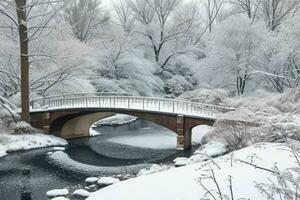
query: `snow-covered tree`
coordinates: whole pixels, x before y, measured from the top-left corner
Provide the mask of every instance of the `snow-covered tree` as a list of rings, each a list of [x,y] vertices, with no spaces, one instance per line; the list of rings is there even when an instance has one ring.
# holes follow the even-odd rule
[[[221,87],[226,87],[230,89],[235,88],[237,94],[241,95],[246,91],[246,87],[252,76],[253,71],[257,69],[257,64],[260,58],[260,53],[261,45],[266,37],[267,36],[267,32],[261,24],[252,24],[250,19],[240,16],[230,18],[223,22],[219,27],[210,45],[210,49],[206,58],[201,65],[211,77],[210,81],[216,86]]]
[[[295,88],[300,86],[300,41],[299,37],[300,31],[299,20],[299,16],[287,22],[283,23],[280,27],[280,31],[269,38],[269,42],[266,42],[265,45],[266,49],[264,55],[264,59],[262,59],[263,65],[265,68],[263,73],[266,78],[277,91],[282,93],[289,88]]]
[[[102,5],[102,0],[69,0],[65,2],[65,19],[69,22],[72,27],[74,34],[80,41],[85,42],[90,39],[98,33],[100,28],[109,20],[109,15],[107,11],[105,11]]]

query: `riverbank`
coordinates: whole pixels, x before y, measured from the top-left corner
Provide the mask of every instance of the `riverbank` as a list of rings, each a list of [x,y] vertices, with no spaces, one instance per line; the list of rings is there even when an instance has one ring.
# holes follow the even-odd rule
[[[269,193],[273,195],[274,199],[280,199],[282,190],[288,191],[292,194],[295,191],[293,187],[293,181],[297,180],[298,176],[294,177],[289,170],[292,168],[299,169],[299,166],[293,152],[293,148],[288,144],[272,143],[259,143],[251,146],[214,159],[210,159],[206,161],[153,174],[139,177],[120,182],[100,190],[91,194],[87,200],[98,200],[102,199],[111,200],[119,199],[126,200],[137,200],[170,199],[175,200],[222,199],[234,197],[234,199],[244,198],[266,200]],[[285,181],[285,188],[281,183],[280,181]],[[278,179],[279,174],[282,179]]]
[[[29,150],[39,148],[55,146],[65,146],[69,143],[65,140],[51,135],[47,135],[43,134],[34,133],[32,134],[17,134],[19,135],[1,134],[0,137],[0,157],[6,156],[9,152],[12,152],[24,150]]]

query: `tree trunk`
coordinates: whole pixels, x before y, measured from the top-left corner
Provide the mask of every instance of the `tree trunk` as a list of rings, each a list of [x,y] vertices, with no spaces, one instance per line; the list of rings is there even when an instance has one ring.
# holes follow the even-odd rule
[[[19,28],[18,26],[20,45],[20,53],[21,75],[21,117],[23,121],[30,122],[29,103],[29,71],[28,50],[28,37],[27,28],[26,7],[26,0],[15,0],[16,7],[16,11],[18,20]]]

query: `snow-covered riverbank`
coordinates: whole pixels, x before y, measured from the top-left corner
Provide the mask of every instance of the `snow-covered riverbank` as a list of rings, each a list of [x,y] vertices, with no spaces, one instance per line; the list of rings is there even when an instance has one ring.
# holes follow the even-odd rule
[[[11,152],[23,150],[27,150],[45,147],[56,146],[64,146],[68,144],[69,143],[65,140],[51,135],[39,134],[25,134],[15,135],[4,134],[0,135],[0,157],[6,156],[8,152]]]
[[[291,148],[284,144],[272,143],[259,143],[215,159],[178,168],[174,168],[166,171],[136,178],[121,182],[92,193],[88,200],[98,200],[102,199],[111,200],[119,199],[126,200],[157,200],[161,199],[186,200],[213,199],[214,195],[218,200],[220,195],[230,197],[232,192],[235,199],[241,198],[252,199],[258,199],[262,200],[267,199],[267,194],[263,192],[263,189],[268,189],[267,192],[271,192],[272,183],[277,184],[277,175],[271,171],[276,169],[284,173],[288,173],[290,168],[297,167],[296,159],[291,152]],[[279,200],[279,194],[274,193],[274,198]],[[288,184],[286,187],[292,189],[292,185]]]

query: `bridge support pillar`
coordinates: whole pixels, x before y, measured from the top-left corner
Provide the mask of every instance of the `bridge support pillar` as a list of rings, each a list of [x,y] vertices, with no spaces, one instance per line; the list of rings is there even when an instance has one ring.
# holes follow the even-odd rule
[[[185,128],[185,120],[184,116],[180,115],[178,115],[177,118],[177,150],[184,150],[191,147],[191,129],[187,128]]]

